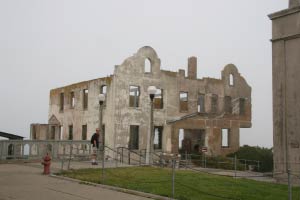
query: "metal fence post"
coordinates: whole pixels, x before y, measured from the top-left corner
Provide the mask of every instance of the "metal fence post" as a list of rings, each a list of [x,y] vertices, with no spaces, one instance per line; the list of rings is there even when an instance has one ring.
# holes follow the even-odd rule
[[[185,151],[185,169],[187,169],[187,164],[188,160],[187,155],[187,151]]]
[[[292,190],[291,179],[291,175],[290,171],[291,173],[290,169],[287,170],[288,176],[288,199],[291,200],[292,200]]]
[[[235,154],[234,163],[235,177],[236,179],[237,174],[237,170],[236,172],[237,168],[237,156]]]
[[[68,171],[70,168],[70,162],[72,154],[73,148],[73,144],[71,141],[70,148],[69,160],[68,165]]]
[[[128,163],[130,166],[130,150],[128,148]]]
[[[172,199],[176,199],[174,198],[175,192],[175,162],[176,162],[174,158],[172,160]]]
[[[207,161],[206,160],[206,153],[204,153],[204,168],[206,168]]]
[[[104,159],[105,155],[105,147],[106,146],[102,145],[102,184],[104,184],[104,167],[105,157]]]

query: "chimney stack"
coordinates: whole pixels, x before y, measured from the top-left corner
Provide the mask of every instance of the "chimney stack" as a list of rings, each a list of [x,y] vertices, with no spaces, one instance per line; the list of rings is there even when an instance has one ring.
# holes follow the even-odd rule
[[[289,0],[289,8],[291,8],[295,7],[300,6],[300,0]]]
[[[196,57],[192,56],[194,57],[189,57],[188,60],[188,78],[191,79],[197,79],[197,57]]]

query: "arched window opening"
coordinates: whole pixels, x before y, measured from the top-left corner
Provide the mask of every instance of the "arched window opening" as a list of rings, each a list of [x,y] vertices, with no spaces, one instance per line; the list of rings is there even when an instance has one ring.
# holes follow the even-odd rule
[[[230,86],[234,86],[234,79],[233,74],[230,74],[229,77],[229,84]]]
[[[145,59],[145,73],[151,73],[151,63],[149,59]]]

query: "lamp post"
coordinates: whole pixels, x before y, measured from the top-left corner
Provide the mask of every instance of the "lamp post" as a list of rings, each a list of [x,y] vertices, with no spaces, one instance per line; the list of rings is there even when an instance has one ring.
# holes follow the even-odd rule
[[[155,94],[157,90],[155,86],[149,86],[147,90],[150,98],[150,128],[148,136],[147,146],[146,159],[146,164],[152,164],[152,157],[151,153],[155,152],[154,151],[154,147],[153,143],[154,139],[153,128],[153,102]]]
[[[104,163],[105,159],[104,158],[105,154],[105,150],[104,135],[102,122],[103,118],[102,117],[103,109],[103,105],[105,101],[105,95],[103,94],[99,94],[98,98],[99,102],[99,129],[101,133],[102,145],[101,143],[102,159],[102,185],[104,182]]]

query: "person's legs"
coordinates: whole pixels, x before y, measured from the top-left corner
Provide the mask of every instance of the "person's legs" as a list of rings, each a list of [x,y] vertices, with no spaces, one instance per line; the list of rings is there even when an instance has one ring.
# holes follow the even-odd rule
[[[92,165],[96,165],[99,163],[96,162],[97,148],[95,147],[93,147],[92,152]]]

